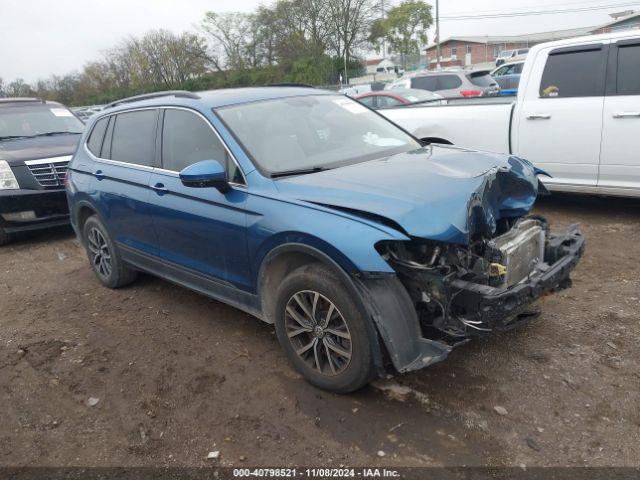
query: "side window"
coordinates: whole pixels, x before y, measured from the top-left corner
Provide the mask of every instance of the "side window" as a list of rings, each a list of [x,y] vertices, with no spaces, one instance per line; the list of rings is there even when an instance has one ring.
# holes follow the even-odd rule
[[[515,64],[512,72],[510,73],[517,74],[521,74],[523,69],[524,63],[518,63],[520,64]]]
[[[386,96],[379,96],[378,99],[378,107],[380,108],[397,106],[402,104],[403,103],[394,98]]]
[[[368,96],[366,97],[365,97],[358,99],[359,102],[371,108],[375,108],[374,101],[376,97],[374,96]]]
[[[622,46],[618,48],[617,63],[617,81],[616,90],[618,95],[640,95],[640,45],[630,45],[628,46]]]
[[[561,52],[556,53],[552,52],[547,59],[539,90],[540,96],[544,98],[554,98],[604,96],[605,60],[604,52],[600,47],[596,49]]]
[[[143,110],[118,114],[115,119],[115,124],[113,128],[111,147],[111,159],[117,161],[146,166],[152,166],[153,164],[155,150],[157,110]]]
[[[420,89],[431,91],[437,91],[437,76],[423,76],[421,77],[416,77],[411,79],[411,88],[415,88]]]
[[[194,113],[184,110],[166,109],[164,119],[162,137],[162,167],[167,170],[178,172],[190,165],[205,160],[216,160],[224,165],[227,172],[228,181],[235,183],[245,183],[238,167],[229,156],[225,147],[207,122]]]
[[[456,89],[462,85],[462,81],[455,75],[443,75],[438,77],[438,90],[443,90]]]
[[[91,153],[97,157],[100,157],[104,138],[108,123],[109,117],[106,117],[99,120],[95,125],[87,142],[87,147]]]

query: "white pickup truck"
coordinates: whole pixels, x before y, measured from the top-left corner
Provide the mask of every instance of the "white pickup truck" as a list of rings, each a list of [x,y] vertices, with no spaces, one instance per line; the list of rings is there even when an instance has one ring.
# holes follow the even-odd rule
[[[515,103],[506,97],[494,99],[450,101],[448,105],[426,107],[418,105],[379,110],[384,115],[419,138],[435,143],[447,143],[473,149],[513,154],[529,160],[552,176],[543,182],[552,190],[627,196],[640,196],[640,31],[589,36],[536,45],[528,54],[522,74]]]

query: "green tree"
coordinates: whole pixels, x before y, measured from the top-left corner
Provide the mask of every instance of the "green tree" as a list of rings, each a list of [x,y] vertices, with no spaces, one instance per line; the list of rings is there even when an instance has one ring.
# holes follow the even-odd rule
[[[401,55],[403,59],[403,67],[406,67],[406,56],[420,52],[420,46],[427,43],[427,31],[433,22],[431,11],[431,6],[421,0],[406,0],[389,10],[386,19],[375,21],[371,28],[369,39],[373,44],[379,44],[382,39],[386,39],[389,45],[390,50]]]

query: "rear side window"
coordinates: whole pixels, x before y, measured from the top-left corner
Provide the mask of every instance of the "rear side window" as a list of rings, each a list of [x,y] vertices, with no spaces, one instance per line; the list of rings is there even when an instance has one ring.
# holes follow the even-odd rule
[[[146,166],[153,166],[154,152],[157,112],[156,110],[142,110],[140,111],[130,112],[118,114],[115,119],[115,124],[113,130],[111,145],[111,159],[117,161]]]
[[[458,76],[454,75],[443,75],[438,77],[438,90],[444,90],[455,89],[461,86],[462,82]]]
[[[375,96],[366,96],[368,97],[363,97],[358,99],[359,102],[371,108],[374,108],[375,106],[374,104]]]
[[[473,85],[481,87],[487,87],[491,86],[495,84],[495,82],[491,75],[487,73],[483,74],[471,74],[467,75],[468,79]]]
[[[438,90],[437,81],[437,76],[424,76],[422,77],[416,77],[411,80],[411,87],[414,88],[426,90],[430,91],[434,91]]]
[[[629,46],[623,46],[618,48],[617,68],[617,95],[640,95],[640,45],[631,45]]]
[[[91,153],[97,157],[101,157],[101,153],[104,136],[107,128],[109,117],[104,118],[99,120],[95,125],[87,142],[87,147]]]
[[[556,98],[604,96],[605,64],[605,53],[599,46],[593,49],[587,49],[576,51],[561,51],[557,53],[551,52],[547,60],[540,85],[540,98]]]
[[[211,125],[196,114],[185,110],[167,109],[164,118],[162,136],[162,167],[167,170],[178,172],[195,163],[206,160],[216,160],[226,168],[228,180],[233,183],[244,184],[242,174],[236,164],[230,157],[222,142],[212,129]]]

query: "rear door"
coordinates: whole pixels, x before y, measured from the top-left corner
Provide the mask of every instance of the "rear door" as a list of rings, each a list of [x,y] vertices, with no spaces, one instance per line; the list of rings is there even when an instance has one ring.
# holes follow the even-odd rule
[[[532,67],[519,110],[516,153],[551,174],[553,178],[545,179],[545,183],[575,186],[595,186],[597,182],[601,141],[607,46],[600,43],[569,47],[545,49],[539,52]]]
[[[607,82],[607,95],[604,102],[602,145],[598,183],[598,187],[640,189],[640,157],[637,153],[640,149],[640,37],[632,40],[621,40],[610,45]]]
[[[160,258],[169,264],[180,268],[188,274],[204,276],[239,287],[246,287],[249,282],[249,265],[246,236],[246,216],[245,207],[247,195],[246,182],[240,169],[208,120],[197,112],[187,109],[167,107],[164,111],[161,129],[161,169],[157,169],[151,177],[149,185],[153,191],[150,198],[153,222],[157,234]],[[215,188],[196,188],[183,186],[178,173],[188,166],[204,160],[216,160],[225,166],[231,187],[228,192],[222,193]]]
[[[118,243],[148,253],[153,253],[155,239],[148,203],[150,192],[148,187],[155,158],[155,143],[158,113],[158,109],[141,109],[112,115],[106,128],[106,134],[101,146],[99,156],[94,153],[96,157],[94,176],[94,183],[98,197],[98,203],[102,208],[102,214],[112,237]],[[98,135],[92,148],[97,152],[99,140]],[[105,127],[104,123],[97,122],[96,129]],[[91,136],[89,144],[95,139]]]

